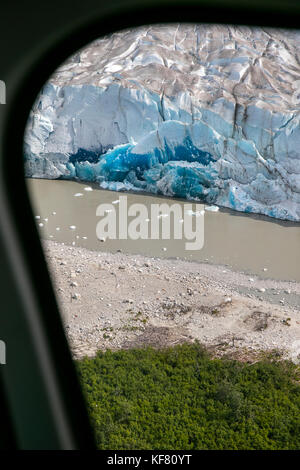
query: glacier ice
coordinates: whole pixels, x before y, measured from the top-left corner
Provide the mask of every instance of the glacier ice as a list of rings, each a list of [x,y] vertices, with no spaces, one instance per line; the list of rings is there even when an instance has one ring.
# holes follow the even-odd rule
[[[24,138],[25,172],[27,177],[73,179],[98,183],[102,188],[119,191],[132,190],[202,201],[212,206],[223,206],[249,213],[254,212],[282,219],[300,221],[300,103],[297,95],[300,88],[300,33],[295,31],[215,25],[188,25],[151,26],[116,33],[93,42],[62,65],[43,88],[30,114]]]

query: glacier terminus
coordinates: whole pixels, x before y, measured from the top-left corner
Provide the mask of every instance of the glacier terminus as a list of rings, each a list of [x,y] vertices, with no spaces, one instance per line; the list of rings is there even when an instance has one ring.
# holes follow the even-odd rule
[[[25,175],[29,177],[55,179],[60,178],[99,183],[101,188],[113,190],[133,190],[199,201],[250,213],[257,213],[285,220],[300,221],[300,32],[242,26],[181,24],[146,26],[116,33],[94,41],[69,59],[56,71],[41,91],[29,116],[24,141]]]

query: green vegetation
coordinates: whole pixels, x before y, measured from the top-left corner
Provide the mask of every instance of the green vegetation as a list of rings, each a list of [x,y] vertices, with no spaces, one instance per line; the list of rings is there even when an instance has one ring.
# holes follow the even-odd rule
[[[269,359],[252,364],[223,359],[212,359],[199,344],[177,346],[166,350],[144,349],[99,352],[96,358],[78,361],[78,369],[86,398],[99,449],[151,449],[156,450],[207,449],[300,449],[300,387],[298,382],[296,366],[288,362],[277,362]]]

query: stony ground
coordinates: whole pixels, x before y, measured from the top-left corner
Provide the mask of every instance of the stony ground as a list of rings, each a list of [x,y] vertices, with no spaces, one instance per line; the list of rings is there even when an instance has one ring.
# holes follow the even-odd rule
[[[45,240],[44,245],[69,341],[74,357],[93,356],[97,350],[128,348],[147,346],[161,347],[198,340],[212,350],[216,356],[226,355],[246,360],[255,358],[260,351],[271,351],[278,356],[291,358],[294,362],[300,362],[300,283],[274,281],[234,272],[225,267],[171,259],[147,258],[139,255],[115,254],[91,251],[81,248],[68,246]]]

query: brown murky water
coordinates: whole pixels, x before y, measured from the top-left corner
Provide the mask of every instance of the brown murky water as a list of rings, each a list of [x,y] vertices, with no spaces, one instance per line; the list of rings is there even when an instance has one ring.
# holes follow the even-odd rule
[[[93,250],[114,252],[120,249],[124,252],[162,258],[167,257],[177,257],[194,261],[208,262],[231,267],[236,270],[256,274],[263,278],[300,281],[300,223],[287,222],[256,215],[243,214],[235,211],[223,210],[216,212],[204,211],[204,245],[202,249],[193,251],[186,250],[186,240],[173,240],[171,223],[171,240],[130,240],[107,240],[103,243],[97,238],[96,229],[100,217],[95,214],[99,204],[116,202],[123,193],[103,190],[94,185],[58,180],[26,179],[35,214],[42,217],[35,222],[44,224],[39,229],[43,238],[84,247]],[[134,203],[143,203],[150,210],[150,205],[165,203],[172,205],[175,201],[182,206],[189,202],[184,200],[155,197],[141,193],[140,194],[126,193],[129,206]],[[84,190],[88,186],[93,187],[92,191]],[[83,196],[74,196],[80,192]],[[76,229],[69,229],[72,224]]]

